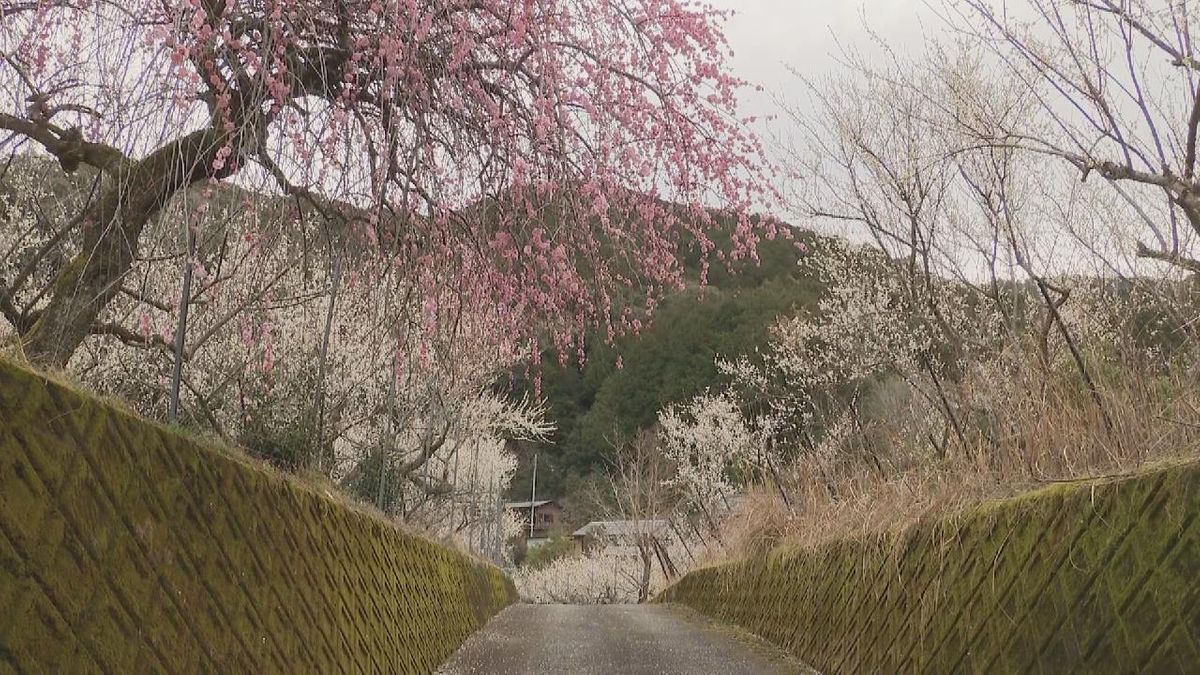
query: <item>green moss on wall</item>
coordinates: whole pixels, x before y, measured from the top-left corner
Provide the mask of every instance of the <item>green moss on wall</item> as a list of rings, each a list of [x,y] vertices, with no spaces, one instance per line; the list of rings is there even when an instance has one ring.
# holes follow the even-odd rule
[[[499,570],[405,532],[289,478],[171,432],[0,359],[0,672],[227,672],[416,673],[432,671],[472,632],[516,598],[512,584]]]
[[[1065,485],[982,506],[949,520],[921,524],[902,533],[800,550],[778,550],[760,557],[692,572],[663,593],[659,600],[684,603],[708,615],[737,624],[785,648],[822,672],[984,672],[1195,673],[1200,651],[1200,463],[1158,469],[1133,478]]]

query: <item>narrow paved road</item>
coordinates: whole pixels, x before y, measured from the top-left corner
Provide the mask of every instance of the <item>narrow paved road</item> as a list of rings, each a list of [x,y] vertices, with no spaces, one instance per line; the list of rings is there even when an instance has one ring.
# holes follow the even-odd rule
[[[781,651],[743,632],[714,623],[687,608],[667,605],[610,606],[514,605],[501,613],[471,638],[437,671],[444,675],[491,674],[502,675],[551,674],[555,675],[596,674],[692,675],[813,673]]]

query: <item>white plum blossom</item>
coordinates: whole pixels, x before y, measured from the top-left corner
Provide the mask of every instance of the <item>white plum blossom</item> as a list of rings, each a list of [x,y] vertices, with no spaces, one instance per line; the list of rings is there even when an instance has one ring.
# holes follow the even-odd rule
[[[670,406],[660,412],[658,420],[663,454],[678,467],[671,482],[682,489],[687,499],[696,507],[709,512],[724,498],[733,493],[732,474],[747,465],[761,446],[762,437],[751,428],[731,396],[704,394],[680,406]]]

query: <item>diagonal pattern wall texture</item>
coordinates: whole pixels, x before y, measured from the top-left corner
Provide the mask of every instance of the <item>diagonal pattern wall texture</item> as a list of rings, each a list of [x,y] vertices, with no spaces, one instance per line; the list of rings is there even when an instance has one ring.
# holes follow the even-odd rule
[[[1061,486],[984,506],[954,519],[919,525],[901,535],[838,543],[810,550],[779,550],[761,557],[691,572],[658,599],[683,603],[716,618],[733,622],[787,649],[824,673],[1069,673],[1191,673],[1200,667],[1200,464],[1190,464],[1156,470],[1130,479]]]
[[[223,672],[417,673],[433,671],[469,634],[517,597],[511,583],[496,569],[408,533],[232,455],[202,445],[0,360],[0,672],[184,673]]]

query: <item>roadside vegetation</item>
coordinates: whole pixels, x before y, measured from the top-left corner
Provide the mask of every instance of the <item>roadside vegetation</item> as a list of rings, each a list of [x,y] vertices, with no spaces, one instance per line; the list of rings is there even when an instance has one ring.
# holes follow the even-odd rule
[[[1195,247],[1200,221],[1194,202],[1198,108],[1194,47],[1186,28],[1196,19],[1193,8],[1169,3],[1076,3],[1030,0],[1005,12],[985,0],[942,3],[940,9],[956,39],[929,43],[921,55],[846,53],[847,75],[834,80],[798,82],[813,107],[790,110],[802,139],[788,148],[802,176],[792,196],[794,207],[817,222],[836,223],[861,246],[828,241],[805,259],[826,289],[817,307],[776,321],[765,351],[720,361],[726,382],[660,413],[664,452],[683,460],[696,477],[685,481],[691,510],[713,510],[716,495],[748,494],[740,509],[712,533],[714,556],[738,555],[783,541],[813,543],[911,523],[922,516],[1042,484],[1135,471],[1146,464],[1196,454],[1200,435],[1200,402],[1195,385],[1200,307]],[[712,434],[733,428],[745,429],[738,444]]]
[[[762,343],[725,348],[693,391],[663,401],[650,421],[643,412],[624,418],[633,431],[608,434],[609,449],[597,452],[598,476],[639,433],[647,434],[670,487],[653,513],[679,523],[690,537],[683,565],[703,564],[786,545],[812,545],[908,525],[988,499],[1048,484],[1136,472],[1145,466],[1196,455],[1200,446],[1200,397],[1195,386],[1200,308],[1196,156],[1200,82],[1189,28],[1198,18],[1190,6],[1162,2],[1084,3],[1033,0],[1001,6],[986,0],[951,0],[933,5],[954,39],[930,40],[919,54],[879,49],[843,53],[844,72],[827,80],[797,80],[788,115],[794,139],[778,147],[795,171],[788,205],[799,223],[843,238],[814,238],[794,271],[818,296],[767,320]]]

